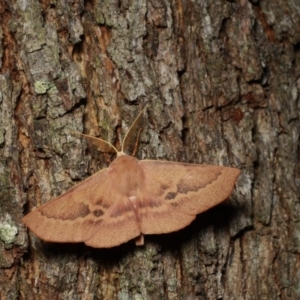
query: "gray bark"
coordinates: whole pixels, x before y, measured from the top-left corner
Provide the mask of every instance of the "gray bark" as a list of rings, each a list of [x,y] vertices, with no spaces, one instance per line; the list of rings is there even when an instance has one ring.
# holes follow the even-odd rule
[[[300,19],[300,5],[296,0],[227,1],[223,0],[183,1],[73,1],[0,0],[0,279],[0,299],[300,299],[299,253],[300,249],[299,163]],[[149,109],[137,157],[185,162],[227,165],[240,168],[242,172],[235,189],[228,202],[198,216],[195,222],[179,232],[158,236],[146,236],[145,246],[138,248],[132,242],[110,249],[92,249],[80,244],[72,245],[46,244],[28,232],[20,220],[24,214],[48,201],[107,165],[112,158],[101,153],[70,132],[75,131],[101,137],[117,146],[120,142],[120,131],[126,131],[137,114],[148,103]]]

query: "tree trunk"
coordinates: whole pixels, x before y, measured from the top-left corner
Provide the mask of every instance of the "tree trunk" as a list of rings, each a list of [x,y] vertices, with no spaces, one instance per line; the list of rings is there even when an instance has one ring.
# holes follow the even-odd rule
[[[0,299],[300,299],[300,207],[299,203],[300,167],[299,161],[300,19],[300,3],[294,0],[228,1],[111,1],[107,0],[75,1],[0,0],[0,245]],[[103,138],[118,147],[121,141],[120,134],[128,129],[137,114],[147,103],[149,107],[136,158],[235,166],[242,171],[234,191],[227,202],[199,215],[191,225],[180,231],[166,235],[146,236],[144,247],[136,247],[133,241],[110,249],[94,249],[81,244],[50,244],[42,241],[29,232],[21,222],[21,217],[109,164],[114,157],[101,153],[70,131],[76,131]]]

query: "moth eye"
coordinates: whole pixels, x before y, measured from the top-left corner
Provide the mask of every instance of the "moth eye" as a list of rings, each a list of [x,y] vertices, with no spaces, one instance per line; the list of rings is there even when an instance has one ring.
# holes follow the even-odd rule
[[[95,217],[99,217],[103,215],[104,213],[101,209],[97,209],[93,211],[93,213]]]

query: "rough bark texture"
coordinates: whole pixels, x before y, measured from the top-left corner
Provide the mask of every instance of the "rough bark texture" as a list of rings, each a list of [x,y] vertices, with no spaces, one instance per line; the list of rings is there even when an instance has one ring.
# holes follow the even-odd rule
[[[300,4],[297,0],[175,1],[48,0],[0,0],[0,256],[0,299],[263,299],[300,299],[300,174],[299,154],[300,28]],[[163,236],[146,236],[146,246],[137,249],[133,242],[111,249],[92,249],[82,245],[48,245],[28,233],[20,221],[22,215],[53,198],[106,165],[111,158],[95,150],[69,131],[78,131],[100,137],[119,145],[121,128],[124,132],[144,105],[149,104],[148,114],[137,157],[234,166],[242,170],[236,189],[226,205],[221,205],[201,215],[187,229]]]

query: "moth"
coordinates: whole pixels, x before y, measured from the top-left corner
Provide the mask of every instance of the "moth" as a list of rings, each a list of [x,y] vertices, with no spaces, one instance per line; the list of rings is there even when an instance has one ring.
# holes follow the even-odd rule
[[[91,176],[65,193],[39,207],[25,216],[22,221],[36,236],[48,242],[69,243],[83,242],[87,245],[96,248],[107,248],[117,246],[134,238],[137,245],[144,245],[144,234],[164,234],[179,230],[187,226],[195,219],[196,215],[207,210],[228,198],[232,191],[240,173],[239,169],[230,167],[196,164],[181,163],[156,160],[140,160],[124,153],[130,141],[130,131],[136,130],[139,119],[144,111],[142,111],[131,126],[125,137],[120,151],[106,141],[98,139],[100,143],[116,152],[117,156],[108,167]]]

